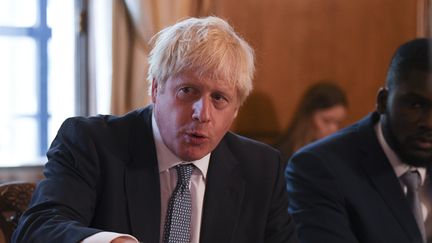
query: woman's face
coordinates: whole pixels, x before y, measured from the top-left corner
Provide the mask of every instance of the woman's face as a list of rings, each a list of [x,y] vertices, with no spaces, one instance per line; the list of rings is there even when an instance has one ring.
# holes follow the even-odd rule
[[[330,108],[318,110],[313,115],[313,122],[317,130],[317,139],[319,139],[329,135],[339,130],[342,122],[345,119],[347,111],[345,106],[341,105],[337,105]]]

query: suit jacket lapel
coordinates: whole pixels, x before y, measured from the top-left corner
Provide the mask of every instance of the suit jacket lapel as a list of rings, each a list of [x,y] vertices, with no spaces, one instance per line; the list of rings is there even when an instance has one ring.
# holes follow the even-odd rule
[[[210,160],[209,169],[207,175],[205,195],[204,200],[204,204],[200,237],[200,242],[230,242],[241,211],[241,206],[244,194],[244,189],[245,183],[239,167],[239,162],[231,152],[226,144],[222,141],[212,153]]]
[[[415,220],[410,210],[403,193],[398,179],[391,165],[383,151],[376,136],[373,126],[378,120],[378,114],[375,113],[367,119],[359,123],[359,135],[363,137],[361,148],[366,154],[364,158],[360,162],[363,166],[367,175],[372,182],[376,189],[392,212],[395,217],[412,240],[412,242],[421,242],[421,236]]]
[[[143,242],[159,242],[160,228],[160,185],[157,158],[151,126],[151,108],[146,108],[137,122],[131,132],[133,133],[132,137],[130,153],[131,157],[125,173],[125,187],[128,202],[131,230],[133,235]]]

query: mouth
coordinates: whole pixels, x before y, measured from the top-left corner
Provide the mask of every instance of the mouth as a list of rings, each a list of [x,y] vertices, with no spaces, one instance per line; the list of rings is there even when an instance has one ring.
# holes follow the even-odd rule
[[[414,139],[414,144],[419,148],[422,150],[432,150],[432,139],[423,137],[418,137]]]
[[[193,145],[200,145],[207,142],[209,139],[208,135],[207,135],[204,133],[194,131],[194,132],[186,132],[187,142]]]

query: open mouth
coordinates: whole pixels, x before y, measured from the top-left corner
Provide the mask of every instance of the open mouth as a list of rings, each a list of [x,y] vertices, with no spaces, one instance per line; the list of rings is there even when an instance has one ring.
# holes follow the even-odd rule
[[[204,143],[208,141],[208,136],[204,135],[206,134],[195,132],[190,132],[192,133],[187,133],[188,141],[193,144],[200,144]]]
[[[193,133],[189,135],[196,138],[205,138],[207,137],[201,134]]]

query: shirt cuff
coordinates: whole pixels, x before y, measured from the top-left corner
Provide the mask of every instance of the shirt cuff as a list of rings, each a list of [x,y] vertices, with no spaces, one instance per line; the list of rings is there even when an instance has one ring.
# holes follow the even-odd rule
[[[126,237],[130,238],[134,240],[138,243],[138,240],[134,237],[130,235],[126,234],[122,234],[113,232],[100,232],[86,238],[81,242],[84,243],[105,243],[110,242],[115,239],[119,237]]]

